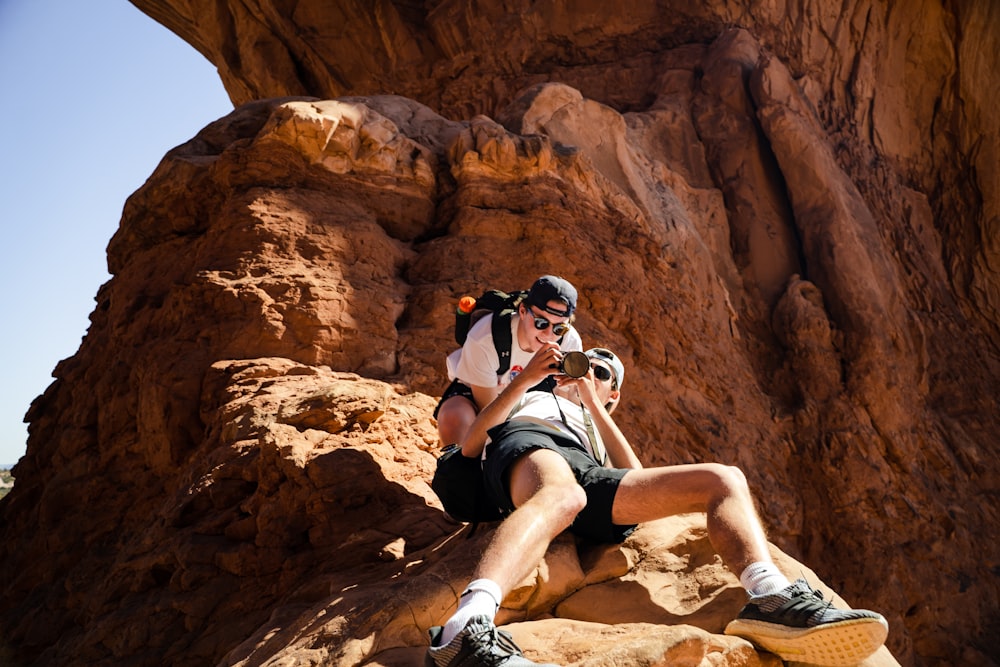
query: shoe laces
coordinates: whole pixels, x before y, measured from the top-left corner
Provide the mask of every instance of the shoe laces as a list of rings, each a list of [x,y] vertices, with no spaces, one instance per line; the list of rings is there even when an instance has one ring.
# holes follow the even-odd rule
[[[492,625],[476,633],[475,640],[481,645],[489,648],[488,655],[482,657],[489,660],[489,665],[500,665],[512,656],[519,656],[523,655],[510,634]]]
[[[807,583],[803,581],[803,585],[791,595],[792,607],[788,610],[793,613],[797,611],[802,612],[812,610],[806,621],[806,625],[811,627],[822,623],[824,618],[833,605],[832,598],[827,600],[821,591],[813,588]]]

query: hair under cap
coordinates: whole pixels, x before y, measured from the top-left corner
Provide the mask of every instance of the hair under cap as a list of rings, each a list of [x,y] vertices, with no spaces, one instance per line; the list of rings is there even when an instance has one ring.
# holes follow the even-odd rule
[[[615,378],[616,387],[620,390],[624,379],[624,366],[618,357],[612,352],[605,348],[591,348],[584,353],[592,359],[605,362],[610,368]]]
[[[550,275],[546,275],[537,279],[530,289],[525,299],[526,303],[542,309],[554,315],[568,317],[574,312],[577,302],[577,291],[573,285],[561,277]],[[561,301],[567,305],[566,311],[559,311],[548,306],[548,302],[554,300]]]

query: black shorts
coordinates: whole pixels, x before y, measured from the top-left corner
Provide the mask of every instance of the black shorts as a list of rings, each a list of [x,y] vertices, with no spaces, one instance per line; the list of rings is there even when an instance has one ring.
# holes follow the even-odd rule
[[[462,396],[468,399],[474,406],[476,405],[473,393],[471,387],[456,379],[449,384],[434,410],[433,415],[436,420],[438,413],[443,402],[454,396]],[[475,408],[477,413],[479,408]]]
[[[515,460],[527,452],[541,448],[553,450],[563,456],[586,494],[587,504],[577,516],[570,528],[571,532],[580,537],[599,543],[621,543],[637,526],[615,524],[612,520],[612,506],[619,484],[628,470],[602,467],[586,452],[575,439],[532,423],[511,421],[490,429],[491,442],[487,447],[483,466],[487,492],[493,502],[507,514],[515,509],[509,493],[509,471]]]

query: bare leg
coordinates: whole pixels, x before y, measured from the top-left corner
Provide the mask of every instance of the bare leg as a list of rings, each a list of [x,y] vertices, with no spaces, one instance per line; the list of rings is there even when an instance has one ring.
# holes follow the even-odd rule
[[[517,509],[500,524],[487,547],[455,614],[436,632],[432,629],[427,663],[440,667],[459,665],[507,665],[511,667],[558,667],[550,664],[541,665],[526,659],[513,642],[496,633],[492,620],[502,599],[538,565],[553,538],[568,527],[586,503],[586,497],[565,460],[555,451],[540,449],[525,454],[514,463],[510,472],[511,496]]]
[[[439,436],[443,445],[447,445],[460,442],[468,429],[476,417],[477,412],[474,404],[463,396],[456,395],[451,397],[442,403],[438,411],[437,417]]]
[[[482,557],[473,578],[485,578],[497,582],[505,596],[532,571],[542,559],[551,541],[569,526],[586,504],[586,496],[563,457],[552,450],[538,449],[530,452],[517,460],[511,469],[511,495],[517,509],[500,524]]]
[[[752,562],[771,562],[767,540],[744,475],[738,468],[717,464],[696,464],[632,470],[625,475],[617,492],[613,508],[613,522],[621,524],[634,524],[682,513],[700,511],[706,512],[709,539],[730,570],[738,575]]]

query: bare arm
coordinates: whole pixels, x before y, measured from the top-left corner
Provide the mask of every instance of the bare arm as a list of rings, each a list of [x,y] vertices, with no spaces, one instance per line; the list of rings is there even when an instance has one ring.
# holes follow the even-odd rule
[[[500,390],[497,386],[485,387],[474,385],[470,385],[473,395],[477,410],[481,410],[491,403],[499,394]]]
[[[640,469],[643,465],[634,452],[631,445],[597,395],[594,385],[593,369],[585,377],[574,379],[563,376],[557,376],[557,382],[561,385],[576,385],[581,402],[590,413],[595,428],[598,432],[604,444],[608,457],[608,462],[611,467],[619,468]]]
[[[558,363],[560,353],[557,343],[550,343],[540,348],[534,355],[523,371],[517,375],[505,389],[501,392],[487,405],[483,407],[461,441],[462,453],[466,457],[477,458],[481,455],[488,436],[487,431],[506,420],[511,411],[516,407],[527,391],[553,373],[553,365]]]

